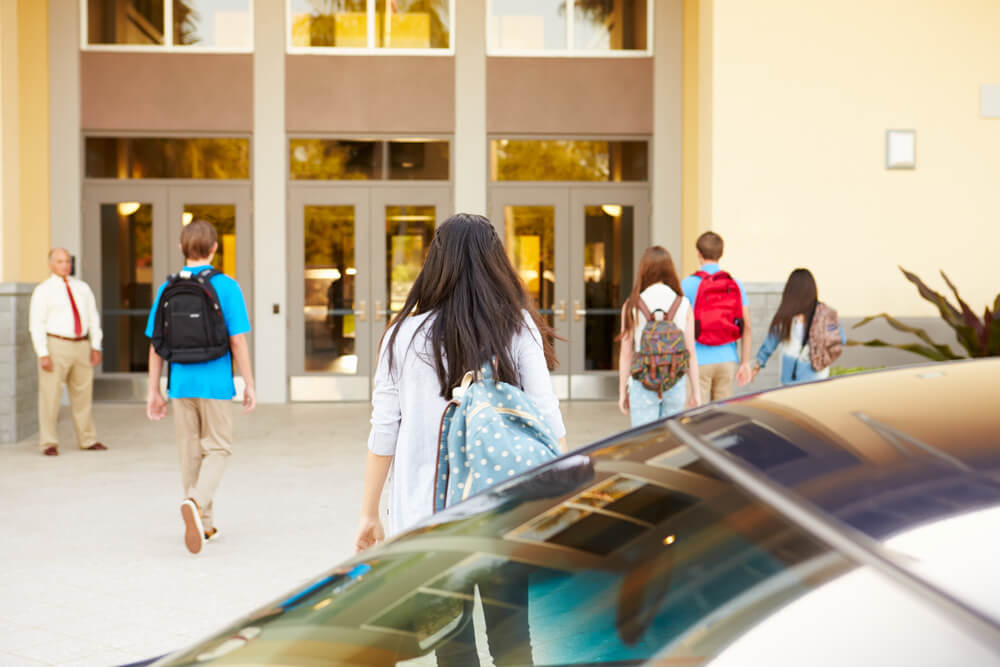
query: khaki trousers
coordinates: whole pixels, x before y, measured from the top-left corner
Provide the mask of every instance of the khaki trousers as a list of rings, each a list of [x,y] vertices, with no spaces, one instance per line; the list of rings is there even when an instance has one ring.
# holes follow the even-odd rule
[[[185,398],[173,399],[176,435],[185,497],[193,499],[200,508],[204,530],[209,531],[213,526],[213,500],[232,451],[232,402],[227,400]]]
[[[47,340],[48,352],[53,364],[53,371],[44,371],[39,364],[39,382],[38,405],[40,446],[42,450],[58,444],[57,424],[63,383],[67,386],[73,423],[78,446],[83,449],[97,443],[96,430],[92,416],[93,368],[90,362],[91,347],[89,340],[77,341],[67,341],[49,336]]]
[[[733,362],[726,362],[704,365],[699,365],[699,373],[702,401],[706,403],[712,401],[724,400],[732,396],[734,391],[734,381],[737,365]]]

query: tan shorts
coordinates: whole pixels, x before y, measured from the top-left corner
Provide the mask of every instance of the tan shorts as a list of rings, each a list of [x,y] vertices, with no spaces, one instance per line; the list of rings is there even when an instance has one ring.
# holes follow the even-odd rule
[[[706,403],[712,401],[723,400],[732,396],[734,391],[734,382],[737,365],[734,361],[703,365],[699,365],[699,371],[701,394],[702,401]]]

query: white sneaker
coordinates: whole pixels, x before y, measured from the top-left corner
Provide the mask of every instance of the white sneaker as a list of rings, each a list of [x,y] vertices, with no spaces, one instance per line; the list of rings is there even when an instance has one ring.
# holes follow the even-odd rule
[[[219,538],[219,530],[215,527],[214,527],[204,533],[204,539],[205,543],[209,543],[215,541]]]
[[[181,514],[185,524],[185,535],[184,539],[186,547],[192,554],[196,554],[200,552],[204,544],[205,535],[200,515],[200,511],[195,501],[191,499],[185,499],[181,505]]]

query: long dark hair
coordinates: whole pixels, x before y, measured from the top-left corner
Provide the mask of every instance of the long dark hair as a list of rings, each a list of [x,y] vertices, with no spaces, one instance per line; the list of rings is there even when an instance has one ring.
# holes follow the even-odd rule
[[[459,384],[465,372],[478,369],[485,363],[495,360],[496,379],[513,384],[519,383],[516,365],[510,350],[511,340],[525,325],[523,310],[527,311],[541,334],[541,343],[549,370],[555,368],[557,361],[550,341],[554,333],[542,319],[509,259],[491,222],[483,216],[461,213],[449,218],[438,227],[423,265],[401,309],[389,325],[388,357],[390,373],[395,366],[394,346],[401,322],[411,315],[434,312],[428,334],[431,360],[440,384],[440,396],[449,399],[451,389]]]
[[[634,312],[638,307],[640,293],[651,285],[662,282],[668,286],[678,295],[682,293],[679,279],[671,254],[663,247],[658,245],[647,248],[642,255],[632,291],[626,302],[621,338],[631,333],[636,324]]]
[[[780,340],[786,340],[790,335],[792,321],[796,315],[803,315],[808,319],[811,315],[818,301],[817,287],[814,277],[809,270],[802,268],[796,268],[790,275],[785,285],[781,302],[772,320],[769,331],[774,334]]]

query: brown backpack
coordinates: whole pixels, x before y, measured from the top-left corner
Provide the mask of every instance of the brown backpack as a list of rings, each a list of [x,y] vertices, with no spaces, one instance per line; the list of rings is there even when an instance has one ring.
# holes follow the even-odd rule
[[[819,371],[827,368],[838,359],[842,352],[841,328],[838,320],[837,311],[822,302],[818,302],[815,308],[808,328],[806,341],[809,345],[811,364],[814,370]]]

